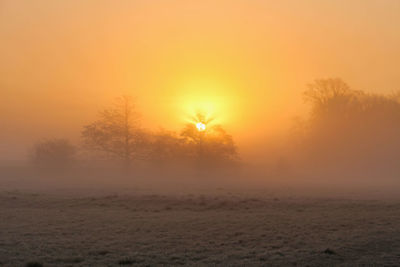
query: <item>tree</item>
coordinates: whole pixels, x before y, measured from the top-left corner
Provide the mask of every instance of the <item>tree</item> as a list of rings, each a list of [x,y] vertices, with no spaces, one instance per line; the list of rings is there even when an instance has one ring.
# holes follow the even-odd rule
[[[75,160],[76,152],[76,148],[68,140],[64,139],[52,139],[39,142],[34,146],[32,156],[32,160],[35,165],[39,167],[63,168],[71,165]]]
[[[344,81],[339,78],[330,78],[328,79],[318,79],[311,83],[307,85],[308,89],[304,93],[305,99],[310,101],[317,105],[322,105],[326,104],[334,98],[348,95],[351,91],[348,85]]]
[[[189,154],[187,154],[202,163],[214,163],[231,162],[237,160],[237,151],[232,137],[223,129],[221,125],[213,125],[212,123],[213,119],[207,118],[203,113],[198,113],[193,119],[193,123],[188,123],[181,132],[181,137],[184,143],[188,148]],[[204,129],[198,127],[199,123],[204,126]]]
[[[123,161],[126,165],[130,165],[133,160],[143,158],[143,151],[146,140],[146,134],[141,130],[139,122],[139,114],[135,111],[135,107],[132,98],[128,96],[124,96],[117,99],[113,106],[100,112],[98,120],[84,127],[82,134],[86,147],[93,150]]]
[[[297,136],[302,136],[302,151],[307,153],[313,163],[323,168],[328,166],[335,170],[342,168],[354,170],[358,168],[363,171],[398,169],[398,164],[392,160],[398,158],[400,149],[400,142],[398,136],[400,136],[400,111],[399,94],[385,95],[370,93],[352,89],[340,79],[322,79],[308,85],[308,89],[304,94],[305,100],[311,104],[311,115],[297,132]]]
[[[353,90],[342,80],[339,78],[332,78],[328,79],[319,79],[314,81],[314,83],[308,84],[308,90],[305,91],[304,96],[305,101],[311,103],[312,119],[325,119],[345,115],[348,113],[353,113],[357,103],[358,97],[362,92]]]
[[[151,142],[149,142],[149,160],[156,164],[160,166],[166,163],[179,162],[184,158],[185,152],[185,147],[180,137],[174,132],[163,130],[161,130],[151,135]]]

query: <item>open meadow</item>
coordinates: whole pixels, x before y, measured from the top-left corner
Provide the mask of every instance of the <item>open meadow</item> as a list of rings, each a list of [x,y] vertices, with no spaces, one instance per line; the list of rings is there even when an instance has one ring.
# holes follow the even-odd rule
[[[36,263],[45,266],[107,266],[130,265],[146,266],[187,265],[208,266],[212,265],[325,266],[337,265],[342,266],[397,266],[400,261],[400,200],[370,200],[293,197],[273,197],[259,193],[249,194],[234,193],[219,189],[215,193],[201,194],[93,194],[89,196],[70,194],[25,193],[20,191],[1,191],[0,196],[0,266],[22,266]]]

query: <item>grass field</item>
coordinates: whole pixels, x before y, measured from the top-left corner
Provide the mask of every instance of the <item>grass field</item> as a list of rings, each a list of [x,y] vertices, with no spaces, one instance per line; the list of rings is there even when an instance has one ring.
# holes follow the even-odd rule
[[[394,266],[400,264],[400,201],[390,200],[355,200],[288,197],[270,197],[260,194],[237,194],[222,191],[214,194],[123,194],[82,196],[65,194],[60,195],[41,193],[37,194],[12,191],[0,193],[0,265],[9,266],[41,266],[68,266],[169,265],[234,265],[321,266],[342,265],[346,266],[369,265],[379,265]]]

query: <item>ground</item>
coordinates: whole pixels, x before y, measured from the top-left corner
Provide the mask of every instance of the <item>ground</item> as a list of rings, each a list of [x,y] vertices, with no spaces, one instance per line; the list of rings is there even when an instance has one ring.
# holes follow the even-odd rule
[[[218,265],[241,266],[259,265],[278,266],[339,266],[377,265],[395,266],[400,264],[400,201],[388,200],[356,200],[289,197],[273,197],[261,194],[253,195],[237,194],[223,191],[213,194],[181,194],[171,195],[152,194],[72,195],[62,195],[14,191],[0,193],[0,266],[23,266],[29,263],[39,263],[45,266],[69,266],[170,265],[194,265],[201,266]]]

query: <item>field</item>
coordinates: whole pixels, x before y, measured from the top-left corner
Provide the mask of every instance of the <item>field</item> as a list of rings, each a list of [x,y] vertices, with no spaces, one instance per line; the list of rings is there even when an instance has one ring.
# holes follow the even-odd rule
[[[221,190],[206,194],[151,194],[146,193],[116,194],[94,194],[90,195],[34,193],[19,191],[3,191],[0,195],[0,266],[22,266],[37,263],[46,266],[55,266],[186,265],[208,266],[213,265],[247,266],[251,265],[302,266],[333,266],[382,265],[391,266],[400,265],[400,200],[372,200],[312,198],[283,196],[279,197],[266,194],[242,194]]]

